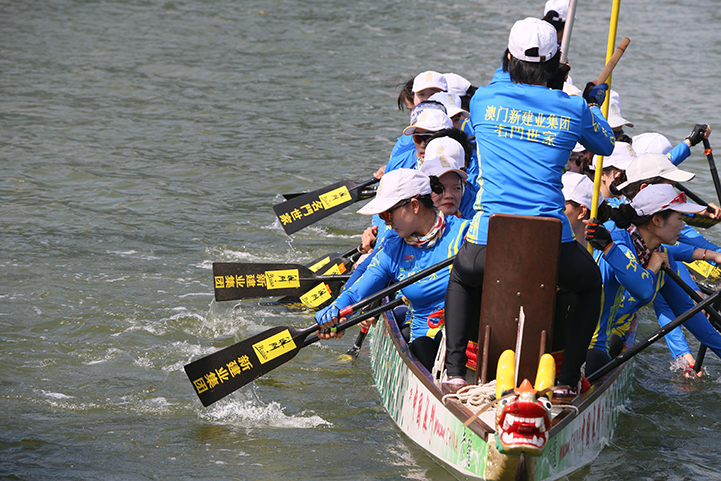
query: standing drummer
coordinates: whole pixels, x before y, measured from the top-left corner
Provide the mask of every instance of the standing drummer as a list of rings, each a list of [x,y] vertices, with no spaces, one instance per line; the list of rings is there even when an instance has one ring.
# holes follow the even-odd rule
[[[576,386],[580,379],[580,369],[600,314],[602,289],[600,273],[591,255],[576,242],[564,209],[561,175],[571,152],[577,141],[594,153],[605,156],[613,153],[614,135],[598,107],[604,101],[607,85],[589,85],[584,98],[547,88],[547,82],[559,70],[559,54],[555,27],[539,19],[529,18],[516,23],[511,30],[507,49],[503,59],[503,70],[509,73],[511,82],[496,82],[477,90],[470,104],[471,121],[476,135],[480,165],[479,190],[476,202],[476,214],[466,239],[454,263],[446,296],[447,371],[449,389],[456,389],[465,385],[466,344],[470,340],[477,341],[489,217],[496,213],[551,217],[559,219],[563,225],[558,285],[573,292],[565,337],[564,361],[556,383]]]

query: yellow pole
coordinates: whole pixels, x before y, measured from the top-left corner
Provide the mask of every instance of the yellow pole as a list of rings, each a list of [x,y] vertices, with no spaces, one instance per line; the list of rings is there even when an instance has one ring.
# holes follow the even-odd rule
[[[607,47],[606,60],[607,64],[615,50],[617,27],[621,0],[613,0]],[[594,184],[591,211],[591,217],[593,218],[597,216],[599,200],[601,180],[603,165],[603,156],[597,156],[595,171]],[[602,106],[602,112],[604,117],[608,118],[609,104],[610,100],[612,73],[608,78],[606,82],[609,86],[606,97]],[[591,253],[593,249],[589,243],[588,248]]]

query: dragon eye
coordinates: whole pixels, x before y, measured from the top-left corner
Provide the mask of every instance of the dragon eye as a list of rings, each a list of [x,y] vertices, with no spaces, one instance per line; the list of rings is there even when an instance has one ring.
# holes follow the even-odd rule
[[[516,396],[510,396],[508,397],[503,399],[499,402],[500,406],[504,407],[509,404],[515,402],[517,398]]]
[[[546,398],[544,397],[539,399],[539,402],[546,410],[551,411],[552,407],[552,403]]]

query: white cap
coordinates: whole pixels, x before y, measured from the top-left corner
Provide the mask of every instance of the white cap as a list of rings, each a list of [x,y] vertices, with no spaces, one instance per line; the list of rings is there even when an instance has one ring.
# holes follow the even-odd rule
[[[569,4],[569,0],[548,0],[545,5],[543,15],[545,16],[548,12],[552,10],[558,13],[560,17],[551,19],[554,21],[560,21],[565,22],[567,17]]]
[[[656,153],[667,154],[673,147],[670,141],[666,137],[659,133],[652,132],[648,132],[637,135],[632,138],[632,144],[634,149],[638,155],[649,153]]]
[[[656,153],[647,153],[638,157],[627,167],[626,171],[627,181],[619,185],[617,189],[622,189],[630,184],[638,181],[655,177],[661,177],[668,180],[678,182],[685,182],[694,178],[695,174],[677,168],[664,154]]]
[[[620,127],[626,125],[632,128],[634,127],[634,124],[624,118],[621,113],[620,100],[619,94],[612,89],[609,102],[608,123],[612,129]]]
[[[612,154],[603,159],[603,168],[614,167],[620,170],[626,170],[632,162],[637,156],[630,143],[624,142],[616,141]],[[596,166],[592,163],[590,167],[594,171]]]
[[[686,213],[695,213],[703,211],[705,207],[692,203],[687,202],[685,194],[676,192],[670,184],[654,184],[643,189],[636,195],[631,204],[639,216],[644,216],[651,215],[669,209],[679,212]]]
[[[453,127],[452,119],[442,110],[435,108],[425,108],[418,114],[414,116],[415,108],[411,115],[411,125],[407,127],[403,130],[404,135],[413,135],[416,128],[421,128],[429,131],[434,132]]]
[[[416,76],[413,83],[412,92],[416,93],[427,88],[437,88],[445,92],[448,88],[445,77],[441,73],[434,71],[425,71]]]
[[[447,83],[447,91],[453,93],[457,94],[460,96],[466,95],[468,89],[471,85],[471,82],[459,75],[454,73],[444,73],[443,75]]]
[[[465,152],[461,144],[451,137],[441,137],[431,140],[426,146],[425,155],[425,159],[420,170],[429,176],[433,176],[440,177],[449,172],[453,172],[457,174],[464,180],[469,176],[462,170],[465,165]]]
[[[591,209],[594,184],[592,180],[586,175],[573,172],[565,172],[562,177],[562,182],[563,186],[562,190],[565,200],[570,200],[586,206],[589,209]],[[599,205],[604,201],[603,196],[599,194]]]
[[[428,100],[440,102],[444,105],[448,116],[452,117],[458,114],[463,114],[463,117],[468,118],[470,117],[469,112],[461,108],[461,99],[458,94],[449,92],[438,92],[430,96]]]
[[[537,18],[530,17],[523,20],[517,21],[513,26],[510,32],[508,46],[510,53],[519,60],[538,63],[550,60],[556,53],[558,48],[557,41],[557,34],[555,28],[549,23]],[[525,53],[534,48],[538,49],[538,54],[532,56]]]
[[[431,194],[430,180],[427,174],[415,169],[396,169],[382,176],[375,198],[357,212],[361,214],[370,215],[378,214],[386,211],[403,200],[409,199],[418,196]]]
[[[586,147],[581,144],[577,142],[573,149],[572,148],[572,152],[577,153],[579,153],[587,151]]]

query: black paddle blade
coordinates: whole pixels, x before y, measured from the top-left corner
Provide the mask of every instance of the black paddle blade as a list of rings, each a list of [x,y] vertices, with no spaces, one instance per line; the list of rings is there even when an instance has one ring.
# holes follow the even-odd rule
[[[303,346],[303,341],[313,330],[282,326],[273,328],[243,341],[237,343],[184,366],[187,375],[202,403],[206,407],[293,358]]]
[[[685,223],[691,226],[701,228],[708,228],[712,227],[721,222],[721,219],[713,219],[709,217],[702,216],[696,215],[691,215],[683,214],[683,219]]]
[[[345,208],[357,201],[364,188],[373,183],[378,182],[376,178],[361,184],[357,184],[349,181],[339,182],[318,190],[300,195],[275,206],[273,208],[286,234],[290,235],[328,216]]]

